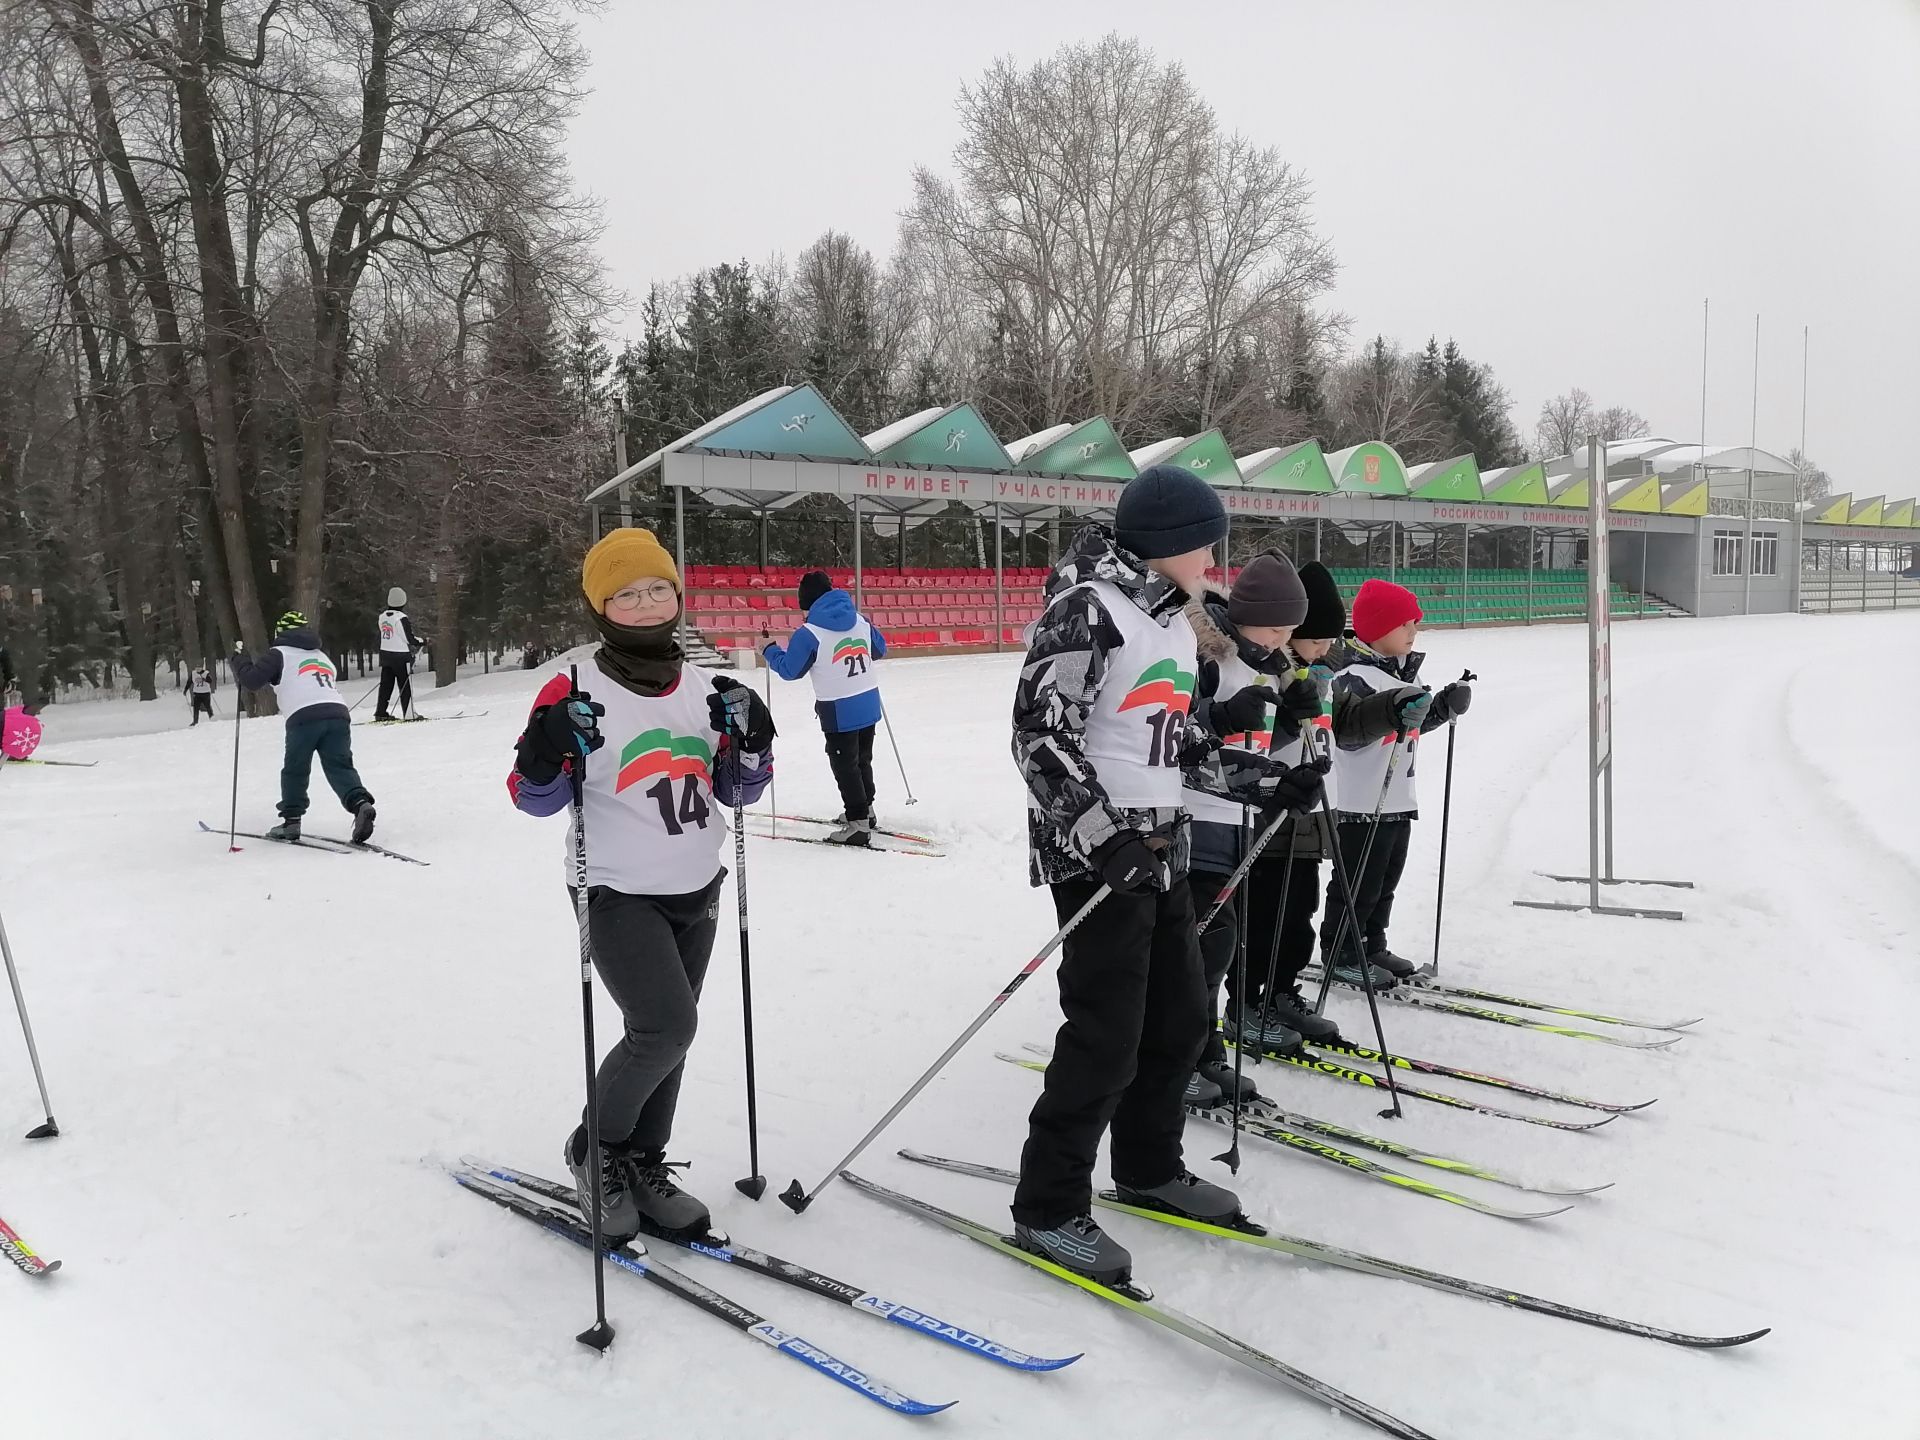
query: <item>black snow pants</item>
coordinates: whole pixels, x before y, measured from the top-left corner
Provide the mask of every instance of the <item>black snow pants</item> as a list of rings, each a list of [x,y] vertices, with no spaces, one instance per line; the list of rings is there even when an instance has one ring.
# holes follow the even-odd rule
[[[376,704],[376,718],[394,718],[396,712],[388,707],[397,685],[400,716],[410,715],[413,711],[410,674],[411,656],[393,652],[381,652],[380,669],[380,686]]]
[[[1353,924],[1347,924],[1343,958],[1356,963],[1359,955],[1371,956],[1387,949],[1387,931],[1398,882],[1403,872],[1410,843],[1412,820],[1343,821],[1336,827],[1343,866],[1355,893],[1353,902],[1359,934],[1356,942]],[[1327,910],[1321,921],[1320,941],[1323,958],[1329,956],[1340,932],[1346,903],[1337,880],[1328,887]],[[1379,833],[1368,848],[1369,835],[1377,829]],[[1367,858],[1362,869],[1362,852]]]
[[[826,733],[824,737],[826,750],[834,777],[842,798],[845,816],[851,820],[871,817],[875,791],[872,761],[875,727],[869,726],[861,729]]]

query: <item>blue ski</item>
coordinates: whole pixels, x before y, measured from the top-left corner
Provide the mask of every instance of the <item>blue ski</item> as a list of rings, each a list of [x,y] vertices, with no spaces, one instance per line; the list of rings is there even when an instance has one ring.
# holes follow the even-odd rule
[[[1033,1372],[1056,1372],[1082,1357],[1078,1354],[1061,1358],[1035,1356],[929,1314],[917,1308],[823,1274],[798,1263],[729,1242],[723,1237],[711,1236],[701,1240],[668,1240],[694,1253],[745,1269],[848,1306],[852,1309],[996,1361],[1011,1368]],[[507,1167],[463,1156],[463,1162],[486,1176],[513,1184],[536,1195],[577,1208],[575,1187]]]

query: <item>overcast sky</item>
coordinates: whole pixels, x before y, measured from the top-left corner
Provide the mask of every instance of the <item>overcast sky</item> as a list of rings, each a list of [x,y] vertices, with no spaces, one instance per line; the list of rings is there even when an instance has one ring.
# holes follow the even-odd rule
[[[1901,464],[1920,411],[1920,0],[1444,0],[1291,0],[1173,5],[1161,0],[970,0],[964,4],[616,0],[586,27],[595,93],[576,124],[571,150],[579,183],[605,201],[610,275],[626,291],[727,259],[793,255],[831,226],[886,257],[918,163],[944,169],[956,137],[956,90],[1003,53],[1031,62],[1062,43],[1119,31],[1184,64],[1225,125],[1275,147],[1313,180],[1317,218],[1342,263],[1331,304],[1353,316],[1356,341],[1379,331],[1410,344],[1451,335],[1507,385],[1525,435],[1545,398],[1575,385],[1646,414],[1656,434],[1692,441],[1700,434],[1702,298],[1712,299],[1707,421],[1709,443],[1745,444],[1751,424],[1754,314],[1762,315],[1758,443],[1783,453],[1800,440],[1802,326],[1812,327],[1807,448],[1853,493],[1915,494],[1920,474]]]

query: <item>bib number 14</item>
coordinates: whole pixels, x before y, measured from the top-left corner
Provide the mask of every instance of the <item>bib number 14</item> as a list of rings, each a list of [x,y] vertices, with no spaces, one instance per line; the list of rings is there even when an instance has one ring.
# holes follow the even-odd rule
[[[703,830],[708,824],[711,808],[702,790],[699,776],[689,774],[681,777],[679,796],[674,795],[674,777],[663,777],[643,792],[657,802],[664,827],[671,836],[681,836],[689,825]]]

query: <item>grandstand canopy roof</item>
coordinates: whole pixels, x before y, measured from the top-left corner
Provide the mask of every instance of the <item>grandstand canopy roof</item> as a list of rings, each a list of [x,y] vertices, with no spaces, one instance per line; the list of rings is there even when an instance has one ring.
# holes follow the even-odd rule
[[[1372,440],[1327,454],[1314,439],[1237,455],[1220,429],[1159,440],[1129,452],[1106,416],[1061,423],[1006,444],[972,403],[929,407],[861,436],[813,384],[768,389],[624,469],[587,495],[590,504],[657,470],[666,485],[692,489],[713,503],[767,511],[791,505],[804,493],[833,493],[876,510],[918,519],[940,514],[948,504],[998,507],[1003,515],[1034,517],[1110,510],[1123,485],[1152,463],[1180,464],[1222,489],[1229,515],[1330,518],[1346,523],[1580,525],[1589,492],[1585,452],[1483,472],[1472,454],[1407,463],[1390,444]],[[1717,494],[1735,473],[1770,477],[1769,493],[1794,473],[1785,458],[1747,446],[1715,447],[1646,436],[1608,446],[1608,506],[1634,529],[1691,529],[1709,506],[1694,480],[1707,473]],[[1913,528],[1910,509],[1862,506],[1847,521]],[[1806,519],[1820,524],[1835,508],[1806,511]]]

